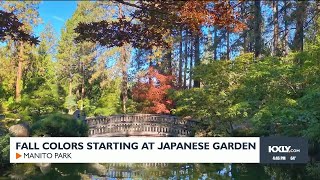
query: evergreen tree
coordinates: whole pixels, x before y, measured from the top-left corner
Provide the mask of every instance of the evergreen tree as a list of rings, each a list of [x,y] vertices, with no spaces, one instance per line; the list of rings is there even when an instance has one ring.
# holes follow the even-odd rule
[[[38,6],[39,2],[34,1],[36,2],[31,1],[27,2],[13,1],[9,1],[7,2],[3,2],[0,4],[3,8],[4,9],[15,14],[18,20],[24,24],[21,27],[22,31],[29,33],[33,32],[32,31],[34,26],[38,24],[40,20],[38,12]],[[29,52],[31,47],[23,41],[22,41],[15,42],[15,49],[18,51],[16,59],[18,59],[17,66],[16,78],[15,89],[15,98],[17,102],[20,101],[21,97],[21,92],[23,84],[22,80],[23,76],[24,67],[28,62],[28,57],[27,52]]]

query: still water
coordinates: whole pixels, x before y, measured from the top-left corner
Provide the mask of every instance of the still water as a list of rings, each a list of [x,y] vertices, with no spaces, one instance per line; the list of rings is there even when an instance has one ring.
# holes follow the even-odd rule
[[[152,163],[154,164],[16,164],[4,175],[12,179],[28,179],[43,180],[47,179],[57,180],[61,179],[72,180],[76,180],[80,179],[87,180],[167,180],[209,180],[213,179],[230,180],[282,180],[311,179],[305,175],[305,167],[301,165],[279,165],[265,166],[257,164],[159,164]]]

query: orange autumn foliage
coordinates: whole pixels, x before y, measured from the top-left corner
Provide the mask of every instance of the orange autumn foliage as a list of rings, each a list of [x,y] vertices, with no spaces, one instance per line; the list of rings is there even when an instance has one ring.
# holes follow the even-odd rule
[[[241,20],[240,13],[235,11],[235,8],[241,3],[232,4],[228,1],[221,0],[216,0],[212,1],[186,1],[179,11],[180,17],[182,21],[186,24],[194,31],[199,31],[201,26],[212,26],[214,25],[220,28],[225,28],[230,31],[235,32],[239,32],[246,28],[245,24],[239,20]]]
[[[168,90],[173,88],[172,84],[173,76],[160,74],[157,70],[152,67],[150,67],[147,74],[143,77],[141,77],[139,81],[133,88],[133,99],[140,104],[139,110],[145,113],[168,114],[170,113],[170,110],[173,104],[172,100],[168,98]]]

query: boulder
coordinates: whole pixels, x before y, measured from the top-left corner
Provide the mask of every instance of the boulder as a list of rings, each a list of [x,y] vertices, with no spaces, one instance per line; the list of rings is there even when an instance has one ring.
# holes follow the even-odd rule
[[[47,174],[51,169],[51,163],[40,163],[36,165],[39,166],[41,171],[43,174]]]
[[[14,125],[9,128],[9,131],[13,136],[18,137],[29,137],[30,133],[28,125],[24,124],[16,124],[18,125]]]
[[[3,124],[0,122],[0,136],[7,134],[6,133],[6,129],[5,129]]]
[[[74,119],[76,119],[85,120],[86,118],[86,116],[84,112],[80,110],[77,109],[73,114]]]
[[[97,163],[93,163],[95,164],[89,164],[89,167],[88,168],[90,172],[92,172],[97,175],[105,175],[107,171],[107,169],[104,165]]]

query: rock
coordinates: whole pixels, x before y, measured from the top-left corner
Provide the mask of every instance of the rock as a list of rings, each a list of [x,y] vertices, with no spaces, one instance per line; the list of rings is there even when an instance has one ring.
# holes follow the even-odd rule
[[[192,120],[192,117],[190,116],[186,116],[181,119],[185,120]]]
[[[81,111],[80,110],[76,110],[73,114],[73,117],[76,119],[80,119],[81,117]]]
[[[80,110],[76,110],[73,114],[73,117],[76,119],[85,120],[86,117],[84,112]]]
[[[14,135],[12,136],[19,137],[27,137],[31,134],[30,133],[28,125],[24,124],[16,124],[18,125],[14,125],[9,128],[9,132],[12,134]]]
[[[51,169],[51,163],[39,163],[38,166],[39,166],[42,173],[44,174],[48,173]]]
[[[1,122],[0,124],[0,136],[7,134],[6,133],[6,129],[4,129],[4,126]]]
[[[93,163],[95,164],[90,164],[89,166],[89,170],[93,172],[98,175],[105,175],[107,171],[107,168],[105,166],[98,163]]]
[[[90,177],[90,175],[80,173],[81,180],[91,180],[94,179]],[[91,174],[91,176],[92,176],[92,175]]]

